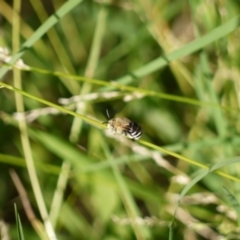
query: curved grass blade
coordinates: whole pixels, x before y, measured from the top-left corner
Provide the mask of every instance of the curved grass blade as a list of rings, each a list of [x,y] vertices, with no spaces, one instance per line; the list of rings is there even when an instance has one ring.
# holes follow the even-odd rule
[[[203,169],[199,172],[198,172],[196,177],[195,177],[185,186],[180,195],[179,200],[178,202],[182,201],[181,200],[186,194],[193,186],[207,175],[210,173],[215,171],[216,170],[225,166],[239,162],[240,162],[240,157],[235,157],[219,163],[215,164],[207,170],[205,169]]]
[[[229,190],[224,187],[223,188],[223,189],[227,197],[231,203],[237,214],[238,218],[238,228],[240,225],[240,207],[239,203],[236,198],[235,198],[233,194],[231,194]]]
[[[215,164],[207,170],[206,169],[198,170],[197,176],[195,177],[185,186],[180,195],[174,212],[172,221],[170,225],[170,229],[171,229],[175,219],[176,212],[181,200],[186,194],[193,186],[207,175],[212,172],[217,170],[218,169],[223,167],[224,166],[225,166],[239,162],[240,162],[240,157],[236,157],[227,160],[220,163]],[[238,224],[240,224],[240,208],[238,202],[236,205],[236,200],[235,202],[232,195],[231,200],[231,201],[238,214],[238,220],[239,218]],[[230,199],[229,195],[228,193],[228,196]]]

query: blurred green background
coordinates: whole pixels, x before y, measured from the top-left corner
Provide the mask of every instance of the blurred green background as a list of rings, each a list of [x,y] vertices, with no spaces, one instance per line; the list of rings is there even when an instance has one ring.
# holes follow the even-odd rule
[[[14,208],[16,202],[25,239],[102,239],[106,240],[123,239],[214,239],[239,239],[240,196],[239,181],[239,151],[240,60],[239,27],[240,1],[199,1],[144,0],[130,1],[125,0],[65,1],[60,0],[42,1],[27,0],[6,1],[0,0],[0,74],[2,82],[28,93],[28,98],[23,92],[5,87],[0,88],[0,228],[1,236],[8,236],[12,239],[17,239],[17,229]],[[124,137],[110,134],[102,123],[107,121],[106,108],[112,117],[126,117],[139,124],[143,130],[141,141],[132,141]],[[7,68],[6,63],[10,56],[16,56],[20,48],[21,58],[29,69]],[[208,167],[219,168],[220,173],[208,173]],[[57,237],[47,237],[52,228]],[[31,204],[25,207],[20,196]],[[48,229],[48,215],[53,227]],[[68,112],[50,103],[64,107]],[[77,118],[74,112],[80,113]],[[19,187],[20,181],[24,190]]]

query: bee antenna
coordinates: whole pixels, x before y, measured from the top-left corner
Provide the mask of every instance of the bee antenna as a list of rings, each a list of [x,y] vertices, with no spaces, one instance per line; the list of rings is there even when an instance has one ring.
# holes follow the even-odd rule
[[[106,109],[107,116],[110,120],[110,116],[108,110],[109,109]]]

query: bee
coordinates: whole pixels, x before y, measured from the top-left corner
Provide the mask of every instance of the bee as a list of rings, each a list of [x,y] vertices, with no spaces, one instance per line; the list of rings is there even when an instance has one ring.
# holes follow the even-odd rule
[[[122,135],[126,136],[131,139],[136,140],[140,139],[140,138],[142,134],[142,130],[140,126],[136,123],[126,118],[112,118],[111,120],[108,112],[106,110],[109,121],[103,123],[107,124],[107,129],[111,131],[114,134]]]

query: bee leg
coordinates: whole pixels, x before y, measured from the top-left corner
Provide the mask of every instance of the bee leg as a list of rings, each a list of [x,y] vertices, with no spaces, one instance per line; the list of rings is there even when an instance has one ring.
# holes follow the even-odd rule
[[[124,136],[127,136],[128,135],[127,131],[123,131]]]

